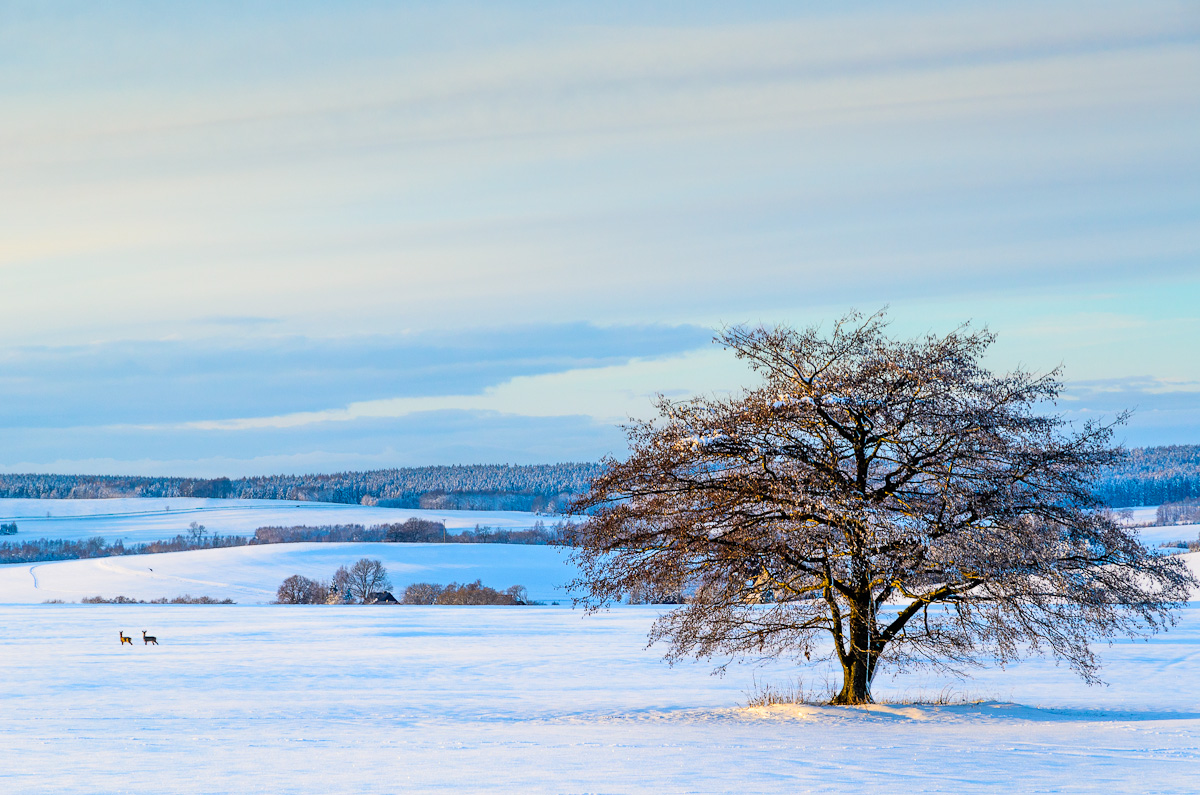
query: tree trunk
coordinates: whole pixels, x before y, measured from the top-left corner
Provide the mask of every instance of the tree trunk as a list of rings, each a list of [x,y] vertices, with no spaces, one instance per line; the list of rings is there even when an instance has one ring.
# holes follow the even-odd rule
[[[867,622],[860,617],[869,612],[867,606],[862,604],[857,611],[850,616],[849,625],[850,631],[849,646],[841,658],[843,670],[843,684],[841,690],[830,703],[837,705],[853,705],[874,703],[870,693],[870,688],[875,659],[879,651],[877,639],[871,637]]]
[[[852,653],[843,663],[843,683],[841,691],[834,697],[831,703],[837,705],[854,705],[874,703],[870,693],[870,682],[869,669],[865,653]]]

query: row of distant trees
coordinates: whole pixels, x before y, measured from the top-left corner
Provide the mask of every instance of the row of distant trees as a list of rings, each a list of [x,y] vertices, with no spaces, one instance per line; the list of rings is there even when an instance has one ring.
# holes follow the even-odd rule
[[[400,603],[412,605],[523,605],[536,604],[529,599],[525,586],[515,585],[503,590],[499,590],[483,585],[480,579],[474,582],[460,585],[453,582],[445,586],[429,583],[414,583],[406,588]]]
[[[78,540],[56,539],[35,539],[18,542],[12,541],[0,542],[0,564],[13,563],[26,563],[97,558],[128,555],[186,551],[242,546],[250,544],[252,539],[236,536],[206,535],[202,538],[180,534],[171,539],[126,545],[120,539],[110,542],[101,536]]]
[[[1163,504],[1158,507],[1156,513],[1156,525],[1163,526],[1200,523],[1200,499],[1190,499],[1185,501]]]
[[[498,529],[482,526],[452,534],[448,534],[443,523],[411,518],[405,522],[372,526],[346,525],[275,527],[259,528],[252,537],[210,534],[203,525],[193,522],[186,532],[171,539],[126,545],[120,539],[110,542],[102,536],[79,540],[39,539],[0,542],[0,563],[24,563],[199,550],[265,544],[313,542],[458,543],[497,543],[543,545],[555,543],[566,536],[568,525],[562,522],[549,527],[540,521],[530,528]]]
[[[516,605],[531,604],[524,587],[516,584],[503,592],[483,585],[479,579],[473,583],[441,585],[430,583],[415,583],[408,586],[398,601],[390,592],[392,585],[386,569],[379,560],[362,558],[350,567],[341,566],[329,580],[314,580],[298,574],[290,576],[282,582],[277,591],[276,602],[280,604],[369,604],[392,603],[415,605]]]
[[[92,597],[86,597],[80,600],[82,604],[194,604],[213,605],[236,604],[231,598],[219,599],[207,596],[193,596],[189,594],[185,594],[174,597],[163,597],[147,600],[142,600],[121,595],[113,597],[96,596]],[[66,603],[61,600],[49,600],[45,603]]]
[[[356,472],[205,479],[157,477],[32,474],[0,474],[0,497],[25,498],[192,497],[217,498],[253,498],[362,504],[412,508],[502,509],[536,511],[558,511],[584,491],[602,470],[600,464],[568,462],[542,465],[474,465],[403,468]]]
[[[603,464],[570,462],[544,465],[472,465],[405,468],[340,473],[204,479],[157,477],[32,474],[0,474],[0,498],[202,497],[207,498],[253,498],[362,504],[409,508],[482,510],[512,510],[561,512],[589,487],[604,470]],[[1200,444],[1133,448],[1125,462],[1101,475],[1094,486],[1099,500],[1113,507],[1151,505],[1200,498]]]
[[[256,530],[253,543],[338,542],[451,543],[497,543],[543,545],[557,543],[567,532],[568,524],[562,521],[549,526],[539,519],[530,528],[496,528],[480,525],[454,533],[448,533],[443,523],[420,519],[413,517],[402,523],[385,524],[366,527],[357,524],[316,526],[264,527]]]

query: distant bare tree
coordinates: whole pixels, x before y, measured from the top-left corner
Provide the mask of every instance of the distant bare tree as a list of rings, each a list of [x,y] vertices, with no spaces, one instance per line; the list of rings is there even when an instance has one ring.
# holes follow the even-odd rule
[[[732,328],[717,339],[756,371],[762,383],[730,398],[658,399],[659,419],[627,427],[632,454],[625,462],[612,460],[573,510],[591,514],[567,539],[582,573],[573,586],[587,594],[581,601],[592,610],[632,594],[685,595],[687,604],[660,617],[650,639],[669,641],[668,658],[716,658],[827,655],[840,663],[844,679],[834,704],[871,702],[871,682],[881,662],[897,667],[925,664],[959,670],[990,654],[1002,665],[1028,652],[1048,651],[1094,683],[1099,663],[1087,645],[1092,639],[1150,634],[1173,622],[1171,611],[1185,603],[1196,580],[1179,560],[1154,555],[1095,501],[1091,484],[1122,452],[1109,446],[1112,427],[1091,423],[1073,431],[1038,408],[1061,393],[1058,373],[994,375],[980,364],[993,335],[964,326],[947,335],[903,341],[888,337],[883,313],[867,318],[852,313],[830,331]]]
[[[202,543],[207,533],[206,527],[193,520],[189,525],[188,530],[188,535],[194,544],[198,544]]]
[[[358,601],[364,603],[368,602],[372,593],[387,590],[392,587],[385,568],[379,560],[375,560],[363,558],[353,565],[347,573],[345,581],[345,592]]]
[[[276,602],[280,604],[322,604],[327,601],[329,594],[329,587],[323,583],[298,575],[293,575],[283,581],[277,592]]]
[[[306,596],[308,579],[300,575],[292,575],[284,580],[277,590],[276,602],[280,604],[301,604],[308,603]]]
[[[330,582],[330,603],[347,602],[351,597],[351,578],[350,571],[344,566],[340,566],[334,574]]]
[[[503,591],[504,595],[513,600],[514,604],[525,605],[531,604],[527,590],[524,586],[518,585],[514,585]]]

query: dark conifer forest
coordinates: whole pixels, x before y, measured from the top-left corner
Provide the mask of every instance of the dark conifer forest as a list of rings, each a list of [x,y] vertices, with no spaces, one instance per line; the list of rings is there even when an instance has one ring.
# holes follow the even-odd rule
[[[39,498],[180,497],[268,499],[378,505],[386,507],[441,509],[557,511],[586,489],[602,469],[598,463],[560,463],[544,465],[478,465],[436,466],[325,474],[259,476],[240,478],[199,479],[180,477],[108,476],[37,474],[0,474],[0,498]]]
[[[1131,449],[1125,463],[1097,483],[1096,491],[1103,501],[1115,508],[1179,502],[1200,497],[1200,445],[1174,445]]]

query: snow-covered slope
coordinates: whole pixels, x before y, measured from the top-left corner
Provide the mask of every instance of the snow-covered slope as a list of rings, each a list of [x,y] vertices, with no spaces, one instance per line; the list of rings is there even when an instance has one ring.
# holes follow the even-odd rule
[[[528,528],[538,521],[553,524],[557,519],[523,512],[503,511],[443,511],[376,507],[328,503],[255,500],[180,498],[120,498],[73,500],[0,499],[0,523],[17,522],[19,530],[18,535],[0,538],[17,541],[44,538],[78,539],[99,536],[112,540],[123,539],[128,543],[167,539],[186,532],[191,521],[204,525],[209,533],[249,536],[260,526],[358,524],[366,526],[400,522],[413,517],[443,522],[450,531],[474,528],[477,524],[498,528]]]
[[[358,524],[365,526],[401,522],[413,517],[443,522],[451,533],[481,525],[496,528],[529,528],[539,521],[551,526],[561,518],[514,511],[447,511],[388,508],[330,503],[257,500],[182,498],[131,498],[67,500],[0,499],[0,523],[17,522],[20,532],[14,536],[0,536],[0,540],[16,541],[43,538],[76,540],[96,536],[133,543],[166,539],[186,533],[191,522],[202,524],[212,534],[251,536],[258,527],[271,526]],[[1162,527],[1141,527],[1136,530],[1144,542],[1154,547],[1164,542],[1197,540],[1200,524]],[[1153,521],[1155,507],[1134,509],[1133,521]]]
[[[1200,535],[1200,524],[1158,526],[1145,524],[1155,522],[1157,506],[1140,506],[1135,508],[1120,509],[1119,513],[1127,515],[1129,523],[1136,525],[1147,525],[1136,527],[1137,532],[1143,543],[1149,546],[1156,547],[1164,543],[1170,543],[1181,540],[1186,541],[1196,541]]]
[[[1137,524],[1143,524],[1155,521],[1158,506],[1136,506],[1131,507],[1116,509],[1119,514],[1127,515],[1130,522]]]
[[[293,574],[328,580],[339,565],[349,566],[362,557],[382,560],[397,593],[413,582],[468,582],[480,579],[488,586],[504,589],[512,585],[525,585],[531,598],[542,601],[564,600],[567,594],[559,587],[573,576],[561,551],[548,546],[477,544],[306,543],[266,545],[172,553],[0,566],[0,603],[36,603],[51,599],[77,601],[83,597],[120,595],[143,600],[187,594],[233,599],[237,603],[264,603],[273,600],[281,580]]]
[[[89,596],[124,596],[145,600],[182,595],[207,596],[248,604],[271,602],[282,579],[296,573],[315,579],[328,579],[339,565],[349,566],[362,557],[380,559],[388,570],[395,592],[414,582],[469,582],[478,579],[495,588],[524,585],[532,598],[541,601],[568,600],[563,586],[576,575],[562,551],[553,547],[512,544],[304,543],[261,545],[208,550],[37,563],[0,565],[0,603],[39,603],[53,598],[73,602]],[[1200,577],[1200,552],[1181,556]]]
[[[1178,541],[1194,542],[1200,539],[1200,525],[1191,524],[1187,525],[1154,526],[1138,528],[1138,533],[1143,543],[1149,546],[1156,547],[1164,543],[1170,543]]]

